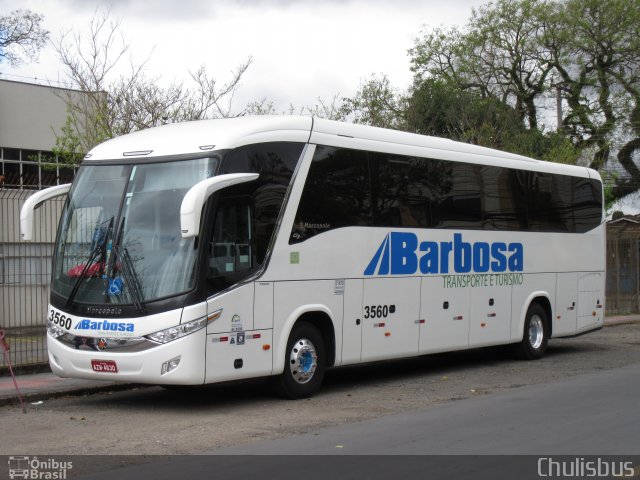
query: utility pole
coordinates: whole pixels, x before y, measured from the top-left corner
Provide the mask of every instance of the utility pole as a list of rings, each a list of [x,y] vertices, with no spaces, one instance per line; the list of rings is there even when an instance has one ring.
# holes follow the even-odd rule
[[[561,83],[555,81],[555,75],[552,75],[551,82],[552,80],[551,86],[555,88],[556,92],[556,103],[557,125],[557,131],[560,132],[563,128],[563,120],[562,122],[563,117],[562,102],[561,87]]]

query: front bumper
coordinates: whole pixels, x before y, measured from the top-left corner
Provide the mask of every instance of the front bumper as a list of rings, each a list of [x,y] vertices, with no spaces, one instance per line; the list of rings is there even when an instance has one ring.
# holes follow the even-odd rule
[[[106,348],[102,351],[90,349],[75,348],[60,341],[47,334],[47,341],[50,367],[54,374],[64,377],[135,383],[155,384],[196,385],[204,383],[205,367],[206,327],[196,332],[168,343],[162,344],[141,351],[125,352],[115,350],[109,351],[109,338],[106,339]],[[92,360],[116,362],[118,372],[114,373],[93,371]],[[163,364],[179,357],[179,364],[175,369],[163,374]],[[96,344],[100,339],[90,339],[89,343]]]

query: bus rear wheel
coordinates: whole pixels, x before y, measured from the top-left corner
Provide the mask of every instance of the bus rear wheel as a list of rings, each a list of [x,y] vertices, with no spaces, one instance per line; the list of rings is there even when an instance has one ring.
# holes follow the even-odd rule
[[[523,338],[521,342],[514,345],[514,353],[517,358],[524,360],[536,360],[543,357],[546,350],[549,337],[549,322],[545,309],[538,303],[534,303],[529,306],[525,319]]]
[[[286,398],[291,399],[309,398],[319,389],[324,376],[326,359],[324,342],[322,336],[316,327],[306,322],[295,326],[290,335],[286,349],[284,371],[275,381],[275,386],[277,393]]]

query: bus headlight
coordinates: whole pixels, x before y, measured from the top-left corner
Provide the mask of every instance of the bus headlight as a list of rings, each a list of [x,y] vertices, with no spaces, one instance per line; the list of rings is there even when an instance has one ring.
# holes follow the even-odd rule
[[[165,329],[145,336],[145,338],[158,343],[165,344],[193,333],[207,326],[208,324],[221,316],[222,310],[221,308],[213,313],[187,323]]]
[[[58,325],[48,320],[47,323],[47,328],[49,335],[56,339],[63,335],[67,333],[67,331],[62,328]]]

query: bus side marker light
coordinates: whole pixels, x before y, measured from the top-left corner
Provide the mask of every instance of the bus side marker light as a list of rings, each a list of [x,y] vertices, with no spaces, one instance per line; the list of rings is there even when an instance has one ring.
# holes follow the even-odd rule
[[[391,332],[385,332],[385,337],[389,337],[391,336]]]
[[[264,344],[262,348],[265,352],[266,351],[270,350],[271,346],[268,344]]]
[[[483,322],[480,324],[482,328],[486,327],[486,323]]]

